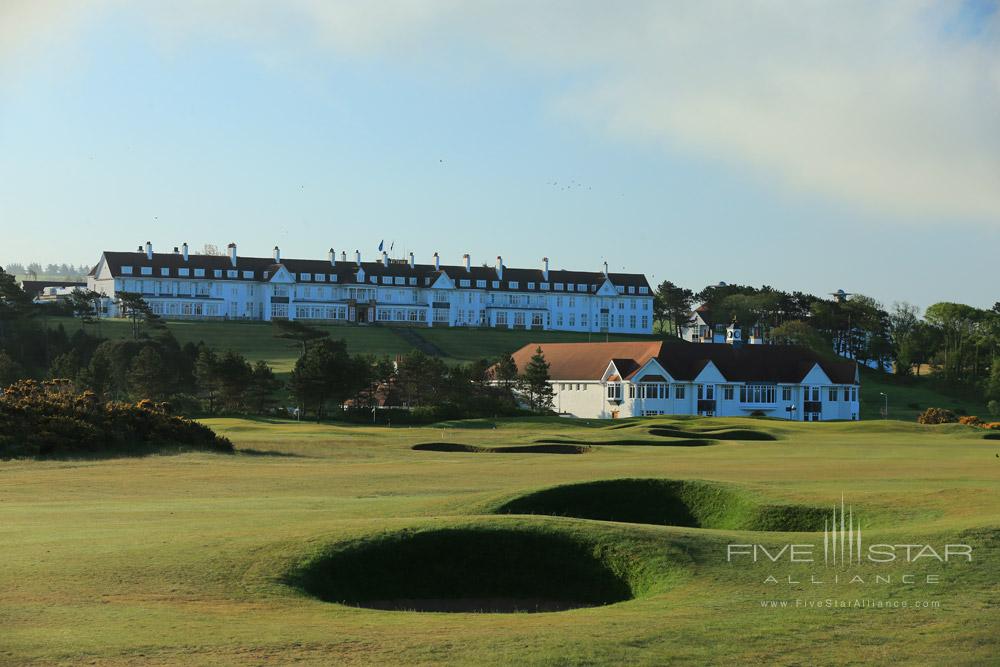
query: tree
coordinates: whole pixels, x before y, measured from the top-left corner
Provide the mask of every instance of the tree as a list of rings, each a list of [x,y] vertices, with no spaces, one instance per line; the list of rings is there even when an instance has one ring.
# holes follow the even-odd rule
[[[213,369],[219,393],[219,398],[225,410],[232,412],[238,412],[246,409],[245,401],[247,390],[252,379],[253,369],[247,360],[240,354],[230,350],[219,358]]]
[[[518,368],[512,356],[508,354],[501,357],[493,367],[492,374],[494,380],[504,387],[509,389],[515,384],[518,378]]]
[[[0,268],[0,341],[11,334],[12,325],[16,322],[25,320],[30,316],[32,308],[31,298],[16,282],[14,276]]]
[[[818,332],[805,322],[796,320],[786,322],[771,329],[770,334],[771,343],[779,344],[798,345],[824,355],[831,355],[831,350],[829,345]]]
[[[312,409],[318,421],[321,419],[328,404],[333,403],[339,405],[367,384],[367,370],[348,355],[345,340],[333,341],[326,339],[320,339],[308,345],[305,352],[297,361],[291,374],[290,383],[291,392],[306,410]]]
[[[689,289],[678,287],[669,281],[665,281],[659,285],[654,293],[653,308],[653,316],[659,327],[661,333],[679,336],[679,330],[688,320],[694,297],[693,292]]]
[[[523,394],[531,410],[537,412],[546,412],[552,410],[554,393],[550,383],[549,364],[545,359],[542,349],[540,345],[527,364],[522,379],[521,386]]]
[[[62,379],[75,380],[80,370],[81,365],[80,354],[76,349],[71,349],[66,352],[55,357],[50,367],[49,376],[54,379]]]
[[[264,360],[258,360],[253,367],[249,383],[247,387],[246,398],[251,410],[258,414],[263,414],[276,404],[275,394],[283,385],[282,381],[276,378],[272,370]]]
[[[407,405],[411,406],[426,405],[433,405],[441,403],[449,385],[447,367],[440,358],[430,356],[418,350],[414,350],[401,357],[397,365],[396,376],[398,387],[402,394]]]
[[[134,397],[138,399],[150,399],[156,401],[162,400],[166,397],[168,384],[167,376],[167,369],[160,355],[153,346],[149,345],[144,347],[132,361],[127,376],[129,387]]]
[[[323,331],[303,323],[297,320],[287,320],[279,319],[273,321],[273,325],[276,332],[274,337],[298,341],[301,345],[303,354],[305,353],[307,345],[309,342],[329,337],[329,332]]]
[[[78,289],[71,291],[69,299],[69,303],[74,315],[80,318],[83,324],[89,324],[97,321],[98,307],[101,299],[104,295],[92,290]]]
[[[149,328],[158,329],[163,327],[162,319],[152,311],[149,305],[139,293],[118,292],[118,306],[121,313],[131,321],[132,327],[133,339],[139,340],[142,325],[146,324]]]
[[[25,377],[24,368],[13,359],[4,351],[0,349],[0,390],[8,386]]]
[[[208,410],[210,414],[214,414],[219,391],[219,385],[216,370],[218,363],[218,356],[213,350],[203,345],[199,350],[194,366],[195,383],[199,396],[208,402]]]

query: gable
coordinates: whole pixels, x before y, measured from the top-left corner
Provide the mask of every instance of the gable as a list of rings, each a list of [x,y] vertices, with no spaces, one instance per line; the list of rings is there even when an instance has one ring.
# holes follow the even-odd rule
[[[284,266],[280,266],[273,274],[269,280],[272,283],[291,283],[295,282],[293,277],[289,271]]]
[[[603,283],[599,288],[596,293],[601,296],[618,296],[617,290],[608,278],[605,278]]]
[[[822,385],[833,384],[828,375],[824,372],[819,363],[815,363],[810,370],[801,381],[802,384],[817,385]]]
[[[670,375],[656,359],[652,358],[636,371],[632,374],[631,381],[636,382],[650,381],[661,382],[670,382],[675,381]]]
[[[455,284],[446,273],[442,272],[438,277],[431,285],[431,289],[455,289]]]
[[[709,360],[698,374],[694,377],[694,382],[699,383],[723,383],[728,381],[716,365],[710,360]]]

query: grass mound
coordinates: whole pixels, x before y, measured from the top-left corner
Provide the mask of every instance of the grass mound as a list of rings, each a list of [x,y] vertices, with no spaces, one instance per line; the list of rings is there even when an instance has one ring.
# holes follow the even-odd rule
[[[715,430],[693,431],[661,427],[655,427],[648,430],[651,435],[670,438],[709,438],[717,440],[771,441],[778,439],[770,433],[748,429],[725,429]]]
[[[617,479],[558,486],[528,494],[505,503],[496,509],[496,513],[544,514],[610,521],[691,527],[764,531],[807,532],[822,530],[826,509],[797,505],[769,505],[758,503],[735,488],[709,482],[654,479]]]
[[[612,440],[597,440],[593,441],[577,440],[539,439],[534,442],[538,443],[569,443],[586,446],[655,446],[659,447],[668,446],[678,446],[682,447],[707,446],[715,444],[712,440],[703,438],[681,438],[677,439],[657,441],[653,440],[618,439]]]
[[[579,454],[586,453],[592,449],[588,446],[577,443],[559,442],[553,441],[530,445],[490,447],[483,447],[459,443],[437,442],[414,444],[411,449],[418,451],[456,452],[479,453],[531,453],[554,454]]]
[[[539,528],[478,527],[393,532],[341,545],[306,562],[289,576],[287,582],[322,600],[375,609],[406,611],[486,612],[490,613],[553,611],[615,603],[633,598],[635,594],[627,572],[611,553],[584,536]]]

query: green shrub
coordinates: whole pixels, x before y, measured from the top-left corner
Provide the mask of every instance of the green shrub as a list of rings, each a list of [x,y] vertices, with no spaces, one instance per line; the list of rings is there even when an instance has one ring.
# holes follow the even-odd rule
[[[923,424],[932,424],[955,423],[959,421],[958,417],[953,410],[938,408],[927,408],[924,412],[919,415],[917,419],[918,423]]]
[[[195,449],[232,453],[234,447],[228,439],[218,436],[208,427],[185,418],[171,415],[167,404],[144,400],[135,404],[122,402],[101,402],[92,391],[78,393],[71,382],[64,380],[40,382],[25,380],[12,385],[0,394],[0,458],[27,457],[48,457],[116,454],[132,455],[164,450]]]

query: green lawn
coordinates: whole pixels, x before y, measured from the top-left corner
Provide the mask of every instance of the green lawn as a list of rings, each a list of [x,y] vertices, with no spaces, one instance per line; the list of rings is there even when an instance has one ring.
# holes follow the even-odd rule
[[[995,664],[1000,651],[997,573],[1000,569],[1000,445],[967,426],[924,427],[903,421],[801,424],[749,419],[649,419],[610,423],[542,418],[502,422],[476,421],[397,429],[218,418],[206,423],[232,438],[241,452],[234,456],[199,454],[109,460],[0,462],[0,664],[46,664],[548,664]],[[493,513],[519,498],[556,485],[633,477],[705,481],[685,489],[725,489],[726,496],[692,494],[721,507],[830,507],[844,497],[863,526],[867,544],[968,543],[975,549],[973,563],[871,565],[842,570],[802,564],[726,563],[726,544],[822,543],[821,533],[784,533]],[[429,613],[358,608],[319,600],[297,587],[304,571],[335,587],[383,586],[382,595],[444,579],[474,594],[495,585],[536,585],[549,596],[571,582],[583,594],[621,595],[614,581],[574,582],[576,561],[560,569],[553,553],[564,559],[581,545],[627,581],[635,598],[614,604],[549,613]],[[492,448],[533,444],[542,439],[590,443],[582,455],[413,451],[414,443],[442,442]],[[493,551],[475,550],[522,541],[541,551],[504,577],[490,576],[502,559]],[[907,608],[870,609],[794,607],[828,599],[907,602]],[[712,440],[709,446],[659,446],[681,439],[681,433]],[[735,430],[773,436],[774,440],[728,440]],[[828,583],[837,572],[869,579],[866,583]],[[558,539],[565,552],[549,551],[542,538]],[[762,608],[770,600],[792,600],[791,607]],[[601,510],[600,498],[589,497],[584,509]],[[874,583],[874,575],[893,575],[892,583]],[[413,535],[438,549],[423,552]],[[937,584],[920,583],[929,573],[941,577]]]

